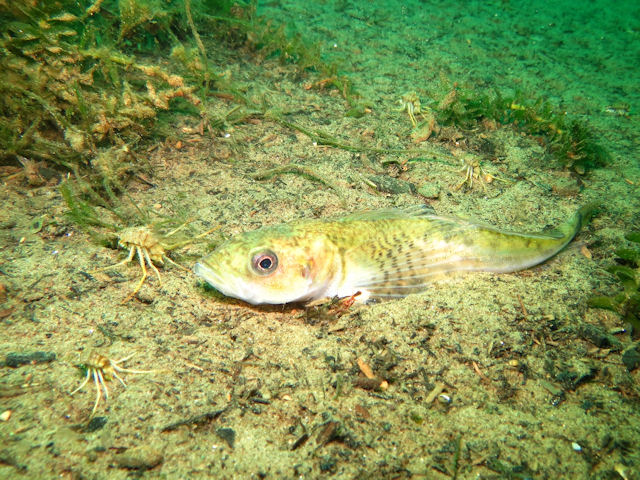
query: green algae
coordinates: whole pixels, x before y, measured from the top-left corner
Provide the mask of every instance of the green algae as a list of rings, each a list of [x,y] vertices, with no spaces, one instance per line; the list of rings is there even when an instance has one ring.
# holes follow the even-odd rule
[[[1,161],[10,163],[20,156],[71,172],[76,170],[99,178],[116,179],[133,159],[130,155],[108,168],[100,163],[100,156],[128,146],[133,153],[136,146],[153,137],[153,127],[161,110],[168,110],[175,99],[190,103],[197,108],[202,101],[194,94],[195,87],[181,76],[178,63],[167,67],[149,56],[156,47],[179,35],[179,28],[170,36],[172,19],[177,17],[177,10],[164,10],[159,2],[138,2],[134,0],[96,2],[83,7],[76,2],[68,1],[40,5],[20,0],[0,7],[0,20],[4,34],[0,40],[0,66],[4,73],[0,82],[0,136],[4,147]]]
[[[556,166],[571,169],[581,174],[598,167],[604,166],[610,159],[609,153],[600,145],[592,128],[584,121],[574,118],[555,107],[544,97],[522,92],[506,95],[498,91],[489,94],[472,88],[465,88],[454,84],[447,92],[436,98],[432,108],[436,113],[437,122],[442,125],[451,125],[466,131],[487,129],[482,125],[486,119],[501,125],[509,125],[534,138],[539,138],[554,160],[548,165],[542,164],[541,167]]]
[[[626,323],[632,327],[632,334],[636,339],[640,334],[640,248],[619,248],[615,252],[619,264],[608,267],[607,271],[614,276],[622,286],[622,290],[617,294],[610,296],[596,296],[588,299],[588,305],[595,308],[602,308],[618,313]],[[640,244],[640,232],[630,232],[624,236],[630,243]]]
[[[262,21],[255,13],[255,4],[205,0],[192,3],[128,0],[106,0],[84,5],[68,0],[49,5],[36,6],[31,2],[21,0],[0,5],[0,21],[4,34],[0,40],[0,67],[4,73],[0,81],[0,140],[4,147],[0,159],[4,164],[16,164],[19,156],[86,177],[91,186],[103,184],[123,184],[130,173],[144,163],[139,152],[149,143],[162,137],[169,129],[163,114],[170,110],[192,116],[215,117],[210,112],[216,100],[208,97],[210,86],[233,91],[233,85],[221,73],[222,67],[210,63],[196,24],[213,31],[212,37],[235,36],[267,56],[277,55],[284,59],[298,62],[303,69],[320,64],[318,53],[298,36],[285,32],[284,26]],[[156,55],[159,49],[173,50],[169,61]],[[224,125],[214,120],[208,124],[213,130]],[[192,42],[197,45],[199,56],[193,55]],[[124,149],[130,153],[126,156],[117,154]]]

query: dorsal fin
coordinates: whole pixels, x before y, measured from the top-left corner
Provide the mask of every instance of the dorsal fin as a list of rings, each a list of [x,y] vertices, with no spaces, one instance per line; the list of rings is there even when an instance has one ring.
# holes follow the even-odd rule
[[[362,221],[383,220],[408,218],[419,218],[425,216],[435,215],[435,210],[430,205],[415,205],[410,207],[400,208],[396,208],[358,212],[352,213],[337,219],[337,221]]]

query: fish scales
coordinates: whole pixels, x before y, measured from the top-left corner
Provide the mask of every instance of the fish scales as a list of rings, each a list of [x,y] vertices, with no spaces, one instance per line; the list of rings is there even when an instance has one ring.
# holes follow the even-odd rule
[[[570,242],[593,211],[593,207],[584,207],[554,233],[542,234],[510,232],[469,220],[434,215],[431,210],[419,207],[402,210],[385,210],[355,214],[332,220],[308,220],[272,227],[266,227],[233,237],[195,265],[195,273],[225,295],[241,299],[253,304],[276,304],[294,302],[309,302],[325,298],[350,296],[359,293],[358,300],[404,296],[426,290],[433,279],[452,272],[469,271],[509,272],[528,268],[544,261],[556,254]]]

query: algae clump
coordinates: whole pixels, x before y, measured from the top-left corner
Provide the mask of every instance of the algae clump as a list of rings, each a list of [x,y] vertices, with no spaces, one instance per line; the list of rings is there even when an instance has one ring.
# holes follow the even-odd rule
[[[640,249],[636,248],[622,248],[615,251],[618,258],[618,264],[610,267],[606,269],[618,279],[622,286],[622,291],[612,296],[599,296],[593,297],[588,301],[588,305],[595,308],[602,308],[610,310],[620,314],[624,321],[630,325],[633,330],[632,335],[637,338],[640,334]],[[625,235],[626,239],[635,244],[640,244],[640,232],[632,232]]]
[[[464,130],[487,129],[487,124],[511,125],[529,136],[539,139],[560,165],[581,174],[591,169],[602,166],[609,160],[609,154],[597,141],[595,135],[586,123],[571,117],[554,107],[543,97],[533,97],[519,91],[507,96],[497,91],[492,94],[477,92],[454,83],[442,93],[435,93],[432,107],[436,115],[436,122],[441,125],[451,125]],[[441,88],[449,85],[445,80],[441,80]]]

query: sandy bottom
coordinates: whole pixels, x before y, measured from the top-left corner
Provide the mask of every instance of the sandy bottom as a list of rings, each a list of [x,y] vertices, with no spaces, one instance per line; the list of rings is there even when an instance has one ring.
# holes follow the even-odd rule
[[[324,217],[351,211],[429,203],[441,214],[469,216],[509,229],[535,231],[563,222],[578,206],[598,200],[605,208],[570,247],[544,265],[513,275],[472,274],[438,281],[424,294],[372,305],[354,305],[341,316],[295,306],[251,307],[205,289],[192,274],[170,265],[150,275],[135,298],[122,305],[142,274],[137,261],[103,273],[91,271],[125,259],[127,251],[103,248],[65,216],[66,207],[56,186],[30,188],[17,181],[0,186],[0,272],[1,360],[20,361],[14,354],[44,353],[1,368],[0,387],[0,478],[320,478],[562,478],[639,479],[640,397],[638,370],[627,372],[620,354],[632,342],[617,314],[585,307],[590,295],[615,293],[620,287],[606,271],[628,230],[639,229],[638,84],[639,15],[594,3],[560,21],[563,6],[554,12],[516,9],[513,2],[477,2],[464,11],[452,9],[452,2],[408,3],[402,9],[335,1],[306,7],[286,3],[265,13],[292,19],[301,30],[341,60],[359,93],[371,103],[371,112],[360,118],[345,117],[345,102],[335,91],[307,90],[293,67],[235,52],[209,51],[255,99],[264,98],[298,123],[353,142],[379,147],[424,149],[432,155],[391,155],[356,153],[315,145],[309,137],[264,119],[254,119],[216,136],[184,133],[179,149],[171,138],[150,152],[148,173],[130,182],[129,199],[153,214],[196,219],[189,227],[191,235],[221,226],[205,239],[170,253],[173,260],[189,268],[225,236],[302,217]],[[489,88],[522,88],[549,96],[569,112],[586,116],[612,155],[611,165],[582,176],[547,167],[543,147],[508,127],[484,133],[495,151],[480,158],[487,173],[506,180],[455,189],[465,177],[449,143],[411,144],[409,117],[398,110],[398,99],[411,90],[426,100],[440,76]],[[89,361],[93,352],[114,360],[136,354],[118,366],[152,373],[121,373],[128,386],[106,379],[109,391],[90,420],[96,392],[93,381],[71,396],[84,378],[79,365]],[[291,164],[309,168],[317,178],[285,173],[266,180],[252,179],[256,171]],[[358,359],[388,384],[374,390],[358,367]],[[618,115],[607,106],[623,101],[630,105],[630,115]],[[175,118],[176,130],[195,127],[199,119]],[[371,186],[372,178],[392,179],[387,193]],[[219,114],[232,106],[220,104]]]

